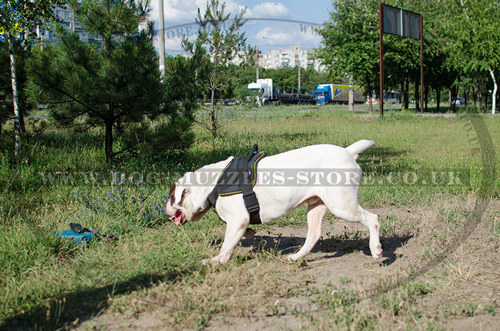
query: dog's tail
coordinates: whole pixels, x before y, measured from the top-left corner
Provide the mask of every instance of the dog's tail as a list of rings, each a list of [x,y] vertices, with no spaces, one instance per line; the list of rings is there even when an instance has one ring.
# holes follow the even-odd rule
[[[374,146],[375,146],[375,142],[368,140],[360,140],[345,148],[352,156],[354,160],[357,160],[359,154],[368,149]]]

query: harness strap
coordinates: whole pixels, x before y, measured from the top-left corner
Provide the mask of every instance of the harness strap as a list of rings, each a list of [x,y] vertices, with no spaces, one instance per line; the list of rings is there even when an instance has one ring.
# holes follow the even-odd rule
[[[215,208],[216,201],[218,197],[219,189],[218,190],[219,186],[217,184],[209,195],[208,197],[208,201],[211,207]]]
[[[250,217],[250,224],[261,224],[259,212],[260,209],[257,197],[253,189],[253,184],[257,174],[251,171],[252,167],[255,169],[254,164],[267,154],[264,152],[259,153],[257,145],[254,145],[251,152],[248,156],[233,159],[230,164],[234,161],[237,174],[237,178],[241,191],[238,193],[242,193],[246,209],[249,213]],[[224,171],[219,178],[218,182],[208,197],[208,202],[214,209],[220,192],[220,187],[219,183],[223,177]],[[249,162],[253,160],[253,162]]]

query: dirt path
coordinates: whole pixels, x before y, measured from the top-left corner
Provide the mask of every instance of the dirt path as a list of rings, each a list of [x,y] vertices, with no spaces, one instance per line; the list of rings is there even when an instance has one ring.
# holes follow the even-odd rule
[[[213,267],[201,283],[172,285],[162,284],[154,288],[112,300],[108,309],[99,316],[80,325],[80,329],[135,330],[163,330],[200,328],[210,330],[233,330],[330,329],[334,326],[339,329],[408,329],[429,329],[440,328],[458,330],[500,330],[499,308],[500,294],[499,242],[500,232],[499,201],[492,201],[484,214],[481,222],[470,228],[470,213],[475,203],[472,198],[456,198],[445,201],[441,200],[428,205],[409,208],[386,207],[370,210],[380,214],[383,226],[382,242],[384,249],[383,261],[374,261],[369,253],[367,234],[362,226],[338,220],[324,221],[322,237],[311,254],[301,263],[290,264],[283,262],[282,255],[295,251],[303,243],[306,232],[306,227],[284,227],[258,231],[255,237],[243,241],[235,254],[242,257],[240,263],[231,267]],[[443,249],[450,248],[443,257]]]

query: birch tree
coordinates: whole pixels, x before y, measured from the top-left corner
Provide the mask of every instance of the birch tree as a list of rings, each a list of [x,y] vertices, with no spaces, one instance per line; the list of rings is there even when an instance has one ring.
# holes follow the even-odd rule
[[[63,5],[66,1],[56,0],[11,0],[0,2],[0,32],[8,45],[10,62],[10,71],[11,77],[14,120],[15,154],[17,157],[21,149],[21,111],[19,101],[19,95],[16,65],[16,57],[14,45],[15,39],[20,37],[24,38],[34,36],[33,32],[36,27],[42,25],[48,25],[49,23],[59,21],[54,12],[55,7],[59,5]]]
[[[444,0],[439,7],[439,14],[442,18],[443,26],[442,24],[443,31],[448,37],[446,46],[449,50],[450,57],[455,67],[465,72],[484,71],[488,72],[491,78],[493,88],[491,97],[492,103],[491,113],[495,115],[498,86],[496,75],[499,69],[500,57],[500,6],[498,0],[485,0],[481,1],[467,0]]]

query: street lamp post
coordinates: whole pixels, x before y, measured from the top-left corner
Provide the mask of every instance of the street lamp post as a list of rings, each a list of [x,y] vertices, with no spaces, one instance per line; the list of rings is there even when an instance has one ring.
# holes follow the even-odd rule
[[[256,56],[256,82],[258,82],[259,78],[259,47],[259,40],[257,37],[257,41]]]
[[[161,73],[162,79],[165,75],[165,48],[164,19],[164,15],[163,0],[159,0],[159,68]]]
[[[257,37],[255,37],[257,43],[255,44],[257,45],[256,50],[256,82],[258,82],[259,78],[259,64],[260,60],[259,47],[259,38]],[[266,38],[265,34],[263,37],[262,35],[262,39],[264,39]]]

